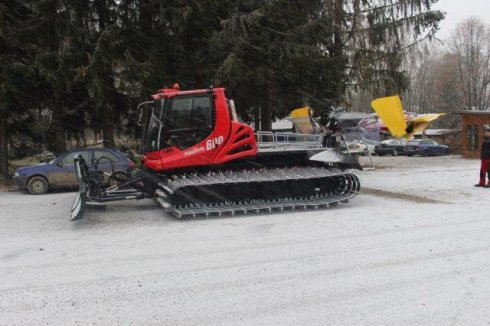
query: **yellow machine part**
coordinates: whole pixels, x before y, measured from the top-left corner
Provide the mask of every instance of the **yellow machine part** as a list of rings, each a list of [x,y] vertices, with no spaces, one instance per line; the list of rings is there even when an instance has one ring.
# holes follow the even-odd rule
[[[407,126],[400,97],[398,95],[394,96],[386,97],[376,99],[371,102],[371,105],[373,109],[383,121],[386,126],[394,137],[402,137],[406,136],[406,130]]]
[[[315,132],[315,128],[312,123],[311,116],[311,109],[308,107],[301,108],[297,108],[290,112],[290,120],[294,125],[297,132],[304,134],[312,134]]]
[[[296,118],[309,117],[310,115],[310,110],[312,110],[308,107],[304,107],[302,108],[297,108],[290,112],[290,117],[292,118]]]
[[[431,113],[427,114],[422,114],[417,116],[412,119],[411,118],[411,122],[416,123],[429,123],[437,119],[442,116],[446,115],[446,113]]]
[[[414,134],[423,133],[423,132],[430,124],[430,123],[434,121],[440,117],[446,115],[446,113],[429,113],[431,114],[427,114],[419,115],[410,120],[410,123],[412,127],[411,131],[407,136],[408,139],[412,139]]]
[[[430,123],[442,116],[446,113],[436,113],[419,115],[409,120],[409,125],[407,125],[406,119],[403,111],[403,107],[400,98],[397,94],[396,96],[385,97],[376,99],[371,102],[371,106],[378,115],[390,132],[395,137],[402,137],[409,140],[414,138],[414,134],[421,133],[428,127]]]

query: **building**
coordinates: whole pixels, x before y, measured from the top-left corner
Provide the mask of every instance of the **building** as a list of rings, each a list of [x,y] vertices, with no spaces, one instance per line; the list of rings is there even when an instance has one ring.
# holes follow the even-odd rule
[[[483,135],[484,128],[490,127],[490,111],[460,111],[459,113],[462,117],[462,153],[463,157],[470,158],[480,158],[480,150],[481,142]]]

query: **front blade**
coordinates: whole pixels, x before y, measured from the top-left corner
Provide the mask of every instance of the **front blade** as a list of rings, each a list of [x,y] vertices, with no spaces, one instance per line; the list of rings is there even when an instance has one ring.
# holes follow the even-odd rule
[[[74,160],[75,168],[78,181],[79,185],[79,190],[76,195],[71,211],[71,217],[70,221],[74,221],[82,219],[86,206],[86,200],[87,196],[86,189],[82,176],[82,173],[80,163],[80,157],[77,155]]]
[[[70,221],[74,221],[79,220],[83,218],[83,216],[86,204],[86,194],[82,194],[79,192],[77,192],[71,211],[71,217]]]

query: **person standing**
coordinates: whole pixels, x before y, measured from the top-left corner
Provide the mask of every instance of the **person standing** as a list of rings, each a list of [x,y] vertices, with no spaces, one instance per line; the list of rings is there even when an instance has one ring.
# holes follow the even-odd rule
[[[490,128],[486,127],[484,133],[484,137],[481,144],[481,159],[480,178],[479,183],[474,186],[479,187],[490,187]],[[488,181],[486,184],[485,182],[488,176]]]
[[[324,119],[323,120],[323,116],[320,122],[321,126],[322,124],[324,134],[322,144],[323,147],[331,148],[335,148],[337,146],[336,141],[336,133],[338,130],[339,126],[339,122],[332,114]]]

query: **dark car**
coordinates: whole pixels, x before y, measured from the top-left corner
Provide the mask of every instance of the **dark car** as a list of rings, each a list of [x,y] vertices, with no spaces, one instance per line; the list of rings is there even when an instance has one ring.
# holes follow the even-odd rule
[[[392,155],[394,156],[403,155],[406,153],[405,150],[407,143],[405,140],[401,139],[388,139],[390,140],[385,140],[375,146],[374,150],[375,154],[380,156],[387,155]]]
[[[406,148],[406,152],[408,156],[418,155],[423,156],[449,155],[449,147],[445,145],[442,145],[430,139],[421,139],[409,141]]]
[[[20,168],[15,171],[14,179],[20,189],[27,189],[30,194],[43,194],[49,189],[57,189],[68,188],[73,189],[78,187],[78,183],[74,163],[74,156],[80,154],[93,169],[97,163],[98,169],[105,172],[107,184],[117,183],[117,180],[129,174],[134,168],[134,163],[123,154],[115,149],[103,148],[85,148],[66,152],[47,163],[42,163],[32,166]]]

